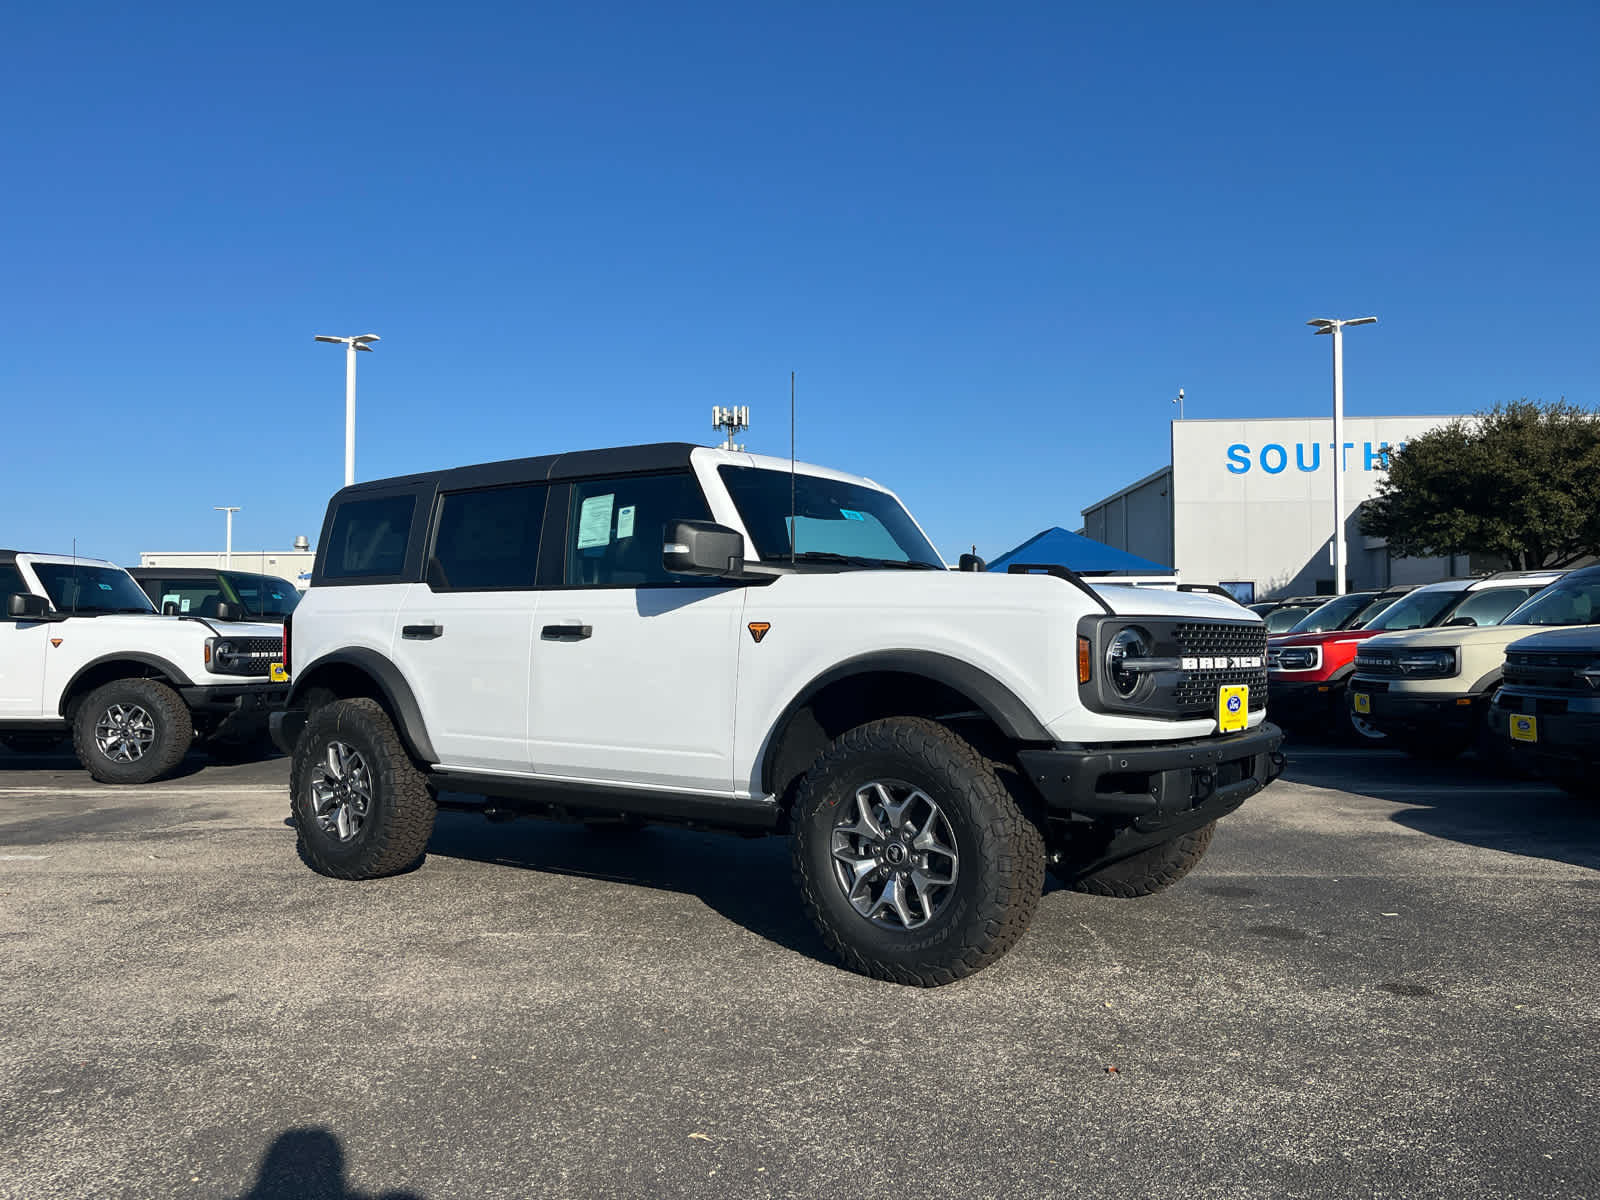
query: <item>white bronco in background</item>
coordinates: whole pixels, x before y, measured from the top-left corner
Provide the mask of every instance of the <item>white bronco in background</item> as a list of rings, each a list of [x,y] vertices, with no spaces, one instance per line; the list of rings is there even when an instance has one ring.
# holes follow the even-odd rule
[[[148,597],[123,568],[103,560],[0,550],[0,740],[16,751],[47,747],[69,733],[81,763],[95,779],[110,783],[145,783],[174,770],[199,733],[218,754],[249,743],[252,732],[263,731],[269,712],[287,699],[288,685],[282,666],[282,636],[279,626],[158,614]],[[236,615],[222,604],[220,618]]]
[[[1265,720],[1265,627],[1258,616],[1218,596],[1083,581],[1060,567],[1004,574],[949,570],[896,496],[867,478],[740,453],[667,443],[463,467],[354,485],[332,497],[309,590],[287,626],[294,691],[273,735],[292,754],[291,805],[303,856],[317,871],[347,879],[400,872],[424,855],[437,806],[534,813],[626,828],[653,821],[793,836],[793,866],[807,907],[831,947],[854,969],[913,984],[945,983],[992,962],[1020,936],[1036,910],[1047,865],[1072,887],[1116,895],[1146,895],[1179,880],[1203,854],[1216,821],[1281,772],[1280,732]]]

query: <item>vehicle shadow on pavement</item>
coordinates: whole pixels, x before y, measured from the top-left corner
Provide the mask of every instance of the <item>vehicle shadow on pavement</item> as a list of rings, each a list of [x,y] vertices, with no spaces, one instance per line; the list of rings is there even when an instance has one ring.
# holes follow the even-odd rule
[[[347,1187],[344,1149],[337,1136],[325,1128],[308,1127],[287,1130],[278,1136],[264,1154],[254,1184],[237,1200],[425,1200],[421,1193],[408,1190],[387,1190],[380,1193],[358,1192]]]
[[[0,746],[0,772],[50,772],[73,775],[86,785],[97,786],[80,764],[77,758],[70,748],[40,752],[28,751],[19,753]],[[160,783],[191,776],[211,765],[212,761],[203,750],[196,749],[190,751],[179,765],[155,782]],[[136,787],[142,785],[119,785],[126,787]]]
[[[829,964],[835,962],[804,912],[791,875],[789,838],[783,837],[741,838],[736,835],[698,832],[664,825],[633,829],[591,829],[576,825],[533,819],[494,824],[475,814],[440,811],[428,849],[429,854],[640,886],[693,895],[725,918],[778,945]]]
[[[1370,796],[1404,806],[1390,819],[1417,832],[1498,851],[1600,869],[1600,804],[1576,798],[1545,782],[1512,774],[1474,754],[1435,763],[1397,751],[1333,751],[1305,744],[1290,747],[1284,780]]]

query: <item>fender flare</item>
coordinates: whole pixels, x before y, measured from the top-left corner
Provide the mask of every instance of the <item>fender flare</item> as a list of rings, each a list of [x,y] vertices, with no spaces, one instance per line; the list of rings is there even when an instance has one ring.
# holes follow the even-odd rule
[[[371,678],[381,693],[387,709],[396,719],[399,735],[415,759],[431,764],[439,762],[413,691],[398,667],[379,652],[362,647],[349,647],[325,654],[297,672],[286,707],[290,709],[302,708],[306,689],[315,685],[315,677],[319,670],[328,667],[353,667]]]
[[[170,679],[178,687],[194,686],[192,680],[172,662],[157,655],[136,651],[110,653],[94,659],[80,667],[62,690],[58,704],[58,713],[65,715],[68,698],[72,696],[82,677],[99,667],[109,663],[132,662],[151,668]]]
[[[966,696],[997,725],[1007,737],[1017,741],[1051,743],[1055,739],[1011,689],[980,668],[962,660],[936,652],[916,650],[889,650],[872,652],[843,660],[816,676],[797,692],[768,729],[761,757],[761,787],[770,794],[772,790],[774,769],[782,734],[796,713],[824,688],[856,675],[884,672],[919,676],[947,686]]]

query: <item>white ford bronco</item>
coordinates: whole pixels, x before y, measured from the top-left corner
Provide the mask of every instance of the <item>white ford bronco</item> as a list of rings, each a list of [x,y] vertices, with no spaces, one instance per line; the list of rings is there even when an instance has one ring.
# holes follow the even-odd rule
[[[0,741],[15,750],[42,749],[70,734],[80,762],[93,778],[106,783],[143,784],[174,770],[199,734],[214,749],[250,744],[251,734],[264,732],[269,711],[285,702],[289,688],[282,666],[282,634],[277,626],[237,622],[226,603],[215,608],[213,618],[162,616],[126,570],[105,560],[0,550]]]
[[[1265,720],[1265,627],[1258,616],[1218,596],[1086,582],[1062,568],[951,572],[896,495],[867,479],[786,461],[680,443],[573,453],[472,466],[353,485],[332,497],[309,589],[286,626],[293,695],[272,723],[278,745],[292,754],[291,805],[302,857],[317,871],[349,880],[396,873],[421,860],[440,805],[632,827],[650,821],[792,837],[794,871],[806,906],[830,946],[852,969],[923,986],[951,981],[994,961],[1024,932],[1039,902],[1047,865],[1070,887],[1117,896],[1147,895],[1178,881],[1202,856],[1217,820],[1281,773],[1280,732]]]

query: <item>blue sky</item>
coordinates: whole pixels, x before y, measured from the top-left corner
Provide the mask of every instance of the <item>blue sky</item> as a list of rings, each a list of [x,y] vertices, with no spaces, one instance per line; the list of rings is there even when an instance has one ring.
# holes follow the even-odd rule
[[[226,6],[130,5],[12,6],[0,25],[0,367],[0,543],[134,561],[139,550],[221,548],[221,504],[237,504],[236,548],[284,548],[301,532],[314,538],[343,468],[343,352],[311,336],[377,331],[383,344],[359,363],[358,478],[590,446],[674,439],[712,442],[712,404],[751,405],[750,450],[788,454],[788,372],[799,372],[799,457],[871,475],[899,491],[949,558],[973,543],[991,557],[1166,462],[1171,398],[1182,385],[1190,418],[1319,415],[1329,408],[1328,346],[1303,326],[1311,316],[1380,316],[1347,340],[1347,405],[1352,414],[1461,412],[1524,396],[1596,405],[1599,359],[1600,8],[1590,4],[1104,5],[284,5],[235,16]]]

